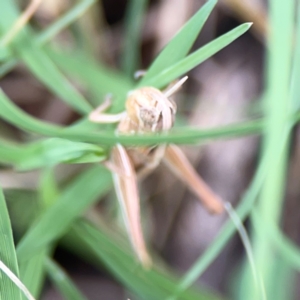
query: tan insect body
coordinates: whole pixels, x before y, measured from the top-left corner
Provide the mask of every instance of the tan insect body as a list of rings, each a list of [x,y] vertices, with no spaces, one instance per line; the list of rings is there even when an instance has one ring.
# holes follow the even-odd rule
[[[148,174],[163,160],[166,164],[182,181],[186,183],[202,202],[211,213],[221,213],[224,209],[222,202],[212,191],[197,173],[182,152],[177,146],[164,144],[140,147],[127,147],[117,144],[113,149],[111,155],[111,162],[105,164],[114,172],[114,180],[116,192],[121,205],[125,221],[133,247],[141,262],[146,267],[150,267],[151,261],[146,248],[141,228],[140,213],[137,178],[145,177]],[[129,92],[126,102],[126,111],[119,114],[112,115],[103,113],[111,104],[109,97],[94,111],[89,115],[89,119],[94,122],[103,123],[119,123],[117,129],[118,133],[123,134],[148,134],[160,132],[167,132],[173,127],[176,111],[176,104],[169,97],[175,93],[187,79],[187,75],[164,92],[152,87],[145,87]]]

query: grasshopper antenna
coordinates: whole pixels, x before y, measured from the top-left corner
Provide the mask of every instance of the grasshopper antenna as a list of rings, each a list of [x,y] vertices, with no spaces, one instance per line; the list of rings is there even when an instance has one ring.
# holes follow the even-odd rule
[[[184,77],[174,84],[171,88],[167,90],[164,94],[167,98],[174,94],[183,84],[188,78],[188,76],[186,76]]]

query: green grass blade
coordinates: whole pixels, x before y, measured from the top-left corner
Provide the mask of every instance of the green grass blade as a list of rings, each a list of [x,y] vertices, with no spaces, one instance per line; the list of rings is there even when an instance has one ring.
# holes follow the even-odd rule
[[[151,144],[161,142],[165,142],[183,144],[191,144],[211,139],[222,138],[227,138],[240,136],[260,133],[263,127],[263,123],[261,120],[253,121],[206,130],[200,130],[188,128],[177,130],[167,134],[147,136],[118,136],[113,133],[113,131],[106,131],[92,132],[80,130],[74,130],[71,128],[64,128],[60,126],[50,124],[39,120],[27,114],[14,105],[5,95],[0,89],[0,115],[3,119],[16,126],[26,131],[31,132],[38,133],[45,136],[51,136],[64,138],[76,141],[97,143],[103,145],[113,145],[119,142],[126,145],[140,145]]]
[[[23,281],[28,287],[34,296],[38,298],[45,283],[46,276],[46,272],[44,264],[45,260],[52,251],[51,247],[46,246],[35,254],[29,259],[24,261],[20,264],[20,275]],[[47,210],[54,203],[60,193],[56,187],[56,183],[53,177],[53,172],[50,171],[50,169],[44,169],[43,172],[42,178],[39,180],[38,191],[33,193],[37,194],[34,198],[39,201],[38,205],[37,210],[38,215]],[[36,218],[31,218],[28,223],[32,225]],[[24,193],[22,193],[22,200],[25,201]],[[29,225],[25,227],[28,229]]]
[[[247,31],[251,27],[252,23],[246,23],[239,26],[202,47],[178,62],[167,68],[162,71],[156,75],[139,83],[138,86],[153,86],[158,88],[162,88],[173,80],[178,78],[192,69],[228,45],[239,37]]]
[[[77,142],[71,142],[73,141],[57,138],[51,138],[28,144],[12,144],[0,139],[0,162],[7,164],[12,164],[18,170],[22,170],[22,171],[34,169],[42,167],[50,167],[61,163],[71,164],[82,163],[100,162],[107,158],[106,152],[100,147],[92,144]]]
[[[288,118],[291,106],[290,82],[291,78],[291,66],[293,54],[294,22],[295,2],[293,1],[284,3],[275,1],[270,1],[270,32],[268,48],[267,91],[267,97],[265,103],[266,123],[263,147],[263,155],[266,159],[268,164],[268,170],[261,194],[259,205],[259,209],[265,224],[269,222],[280,223],[285,191],[286,171],[288,161],[290,142],[290,133],[291,127]],[[276,266],[277,256],[268,237],[256,234],[254,237],[254,250],[256,262],[265,283],[267,295],[272,300],[273,287],[279,283],[273,280],[273,275],[276,270]],[[250,284],[244,288],[245,300],[251,298],[249,293],[252,289],[252,285]],[[277,273],[278,278],[281,276]]]
[[[122,58],[123,58],[122,64],[122,68],[126,75],[130,78],[132,78],[133,74],[139,68],[140,56],[139,58],[140,51],[139,46],[140,48],[140,40],[141,30],[143,23],[143,19],[148,0],[130,0],[128,6],[125,18],[125,29],[124,46]]]
[[[13,70],[13,69],[17,64],[17,59],[13,58],[12,58],[0,65],[0,78],[1,78],[6,74],[12,70]]]
[[[49,277],[54,284],[56,288],[60,291],[61,295],[67,300],[87,300],[87,298],[80,292],[76,286],[71,280],[69,277],[59,265],[50,258],[49,257],[45,259],[45,267]]]
[[[22,129],[30,132],[34,132],[47,135],[50,135],[62,129],[62,127],[46,123],[34,118],[29,115],[25,113],[10,101],[6,96],[0,88],[0,115],[3,119],[16,126]]]
[[[20,162],[24,157],[24,150],[20,145],[16,145],[0,139],[0,162],[6,164],[16,164]]]
[[[253,221],[254,226],[257,233],[263,236],[268,236],[280,252],[280,254],[287,263],[294,269],[300,272],[300,251],[299,247],[286,236],[278,227],[278,225],[269,222],[266,226],[261,227],[261,216],[257,209],[252,211],[251,216],[251,221]]]
[[[214,260],[226,245],[231,237],[233,236],[236,231],[236,228],[232,222],[229,219],[226,224],[225,224],[213,243],[210,246],[193,265],[190,269],[184,276],[170,299],[180,299],[181,293],[189,287],[196,281],[198,277],[202,275],[207,268]],[[254,177],[250,186],[244,195],[242,200],[236,209],[237,214],[241,220],[245,219],[251,211],[252,208],[261,188],[266,172],[266,161],[261,161],[258,169]]]
[[[299,97],[300,93],[300,85],[298,84],[300,77],[300,6],[298,3],[297,16],[296,39],[296,43],[294,51],[292,67],[291,89],[291,112],[299,110],[300,106],[300,101]]]
[[[121,245],[115,242],[111,235],[108,235],[85,222],[81,221],[82,222],[76,222],[73,226],[73,231],[79,243],[84,244],[87,249],[97,256],[97,262],[93,262],[99,264],[103,262],[108,269],[129,289],[138,295],[143,299],[166,299],[176,287],[177,281],[166,273],[161,272],[154,269],[146,270],[141,267],[137,262],[136,258],[132,256],[132,254]],[[200,289],[202,290],[197,292],[189,290],[184,292],[181,296],[180,300],[220,300],[221,298],[211,292],[204,289]]]
[[[40,177],[38,190],[39,196],[39,198],[45,210],[54,204],[60,192],[56,181],[54,169],[56,169],[52,167],[48,167],[50,168],[46,168],[42,169],[41,175]]]
[[[61,31],[65,28],[67,27],[75,21],[85,13],[92,5],[96,3],[96,0],[83,0],[76,4],[67,12],[56,21],[49,25],[50,26],[37,36],[36,41],[39,45],[43,45],[49,41]]]
[[[8,48],[9,47],[1,48],[0,46],[0,62],[2,62],[7,61],[10,57],[11,54]],[[1,44],[1,40],[0,42]]]
[[[207,19],[217,2],[217,0],[210,0],[189,20],[175,36],[167,45],[157,57],[151,65],[145,76],[141,79],[140,85],[149,85],[148,82],[151,82],[152,78],[156,77],[157,74],[162,72],[166,69],[170,67],[185,57],[189,51],[195,41]]]
[[[70,77],[80,81],[86,88],[89,91],[93,94],[96,99],[93,102],[98,105],[104,101],[104,97],[110,93],[113,97],[113,106],[111,111],[124,111],[124,104],[127,94],[133,87],[133,82],[122,74],[116,71],[99,64],[99,63],[90,58],[79,53],[78,54],[60,53],[48,49],[47,53],[60,68]]]
[[[42,290],[46,277],[45,275],[44,260],[48,252],[47,250],[43,250],[38,253],[34,255],[28,260],[26,262],[20,263],[20,277],[29,290],[37,300]]]
[[[17,249],[17,254],[20,261],[23,261],[31,257],[40,250],[44,248],[53,241],[56,240],[64,234],[70,226],[72,222],[103,194],[107,192],[110,187],[111,177],[108,171],[97,166],[87,170],[71,183],[52,206],[42,214],[25,235],[19,243]]]
[[[16,37],[11,44],[15,52],[40,81],[42,82],[59,97],[64,100],[80,113],[86,113],[91,110],[91,106],[73,87],[59,71],[54,64],[44,52],[36,43],[32,42],[34,39],[31,33],[27,30],[23,29]],[[4,0],[0,2],[0,11],[6,11],[0,19],[0,28],[2,32],[6,32],[17,19],[19,14],[16,7],[12,1],[8,0]]]
[[[54,166],[60,163],[67,163],[71,164],[78,163],[83,163],[100,162],[105,159],[106,159],[106,155],[104,151],[101,147],[91,144],[77,142],[73,142],[68,140],[57,138],[48,139],[33,143],[27,146],[24,152],[26,152],[15,166],[19,170],[29,170],[44,167],[49,167]]]
[[[5,199],[1,187],[0,188],[0,260],[17,276],[19,276],[19,272],[13,237],[10,219],[7,209]],[[19,288],[12,281],[9,277],[0,270],[0,283],[1,299],[22,299],[21,293]]]
[[[37,45],[39,46],[43,45],[48,42],[56,35],[62,30],[78,19],[91,5],[95,3],[95,0],[84,0],[75,5],[64,15],[52,24],[46,29],[44,31],[37,35],[36,40]],[[3,51],[4,58],[9,59],[6,63],[0,66],[0,78],[13,69],[17,65],[18,59],[11,57],[11,52],[6,47]]]

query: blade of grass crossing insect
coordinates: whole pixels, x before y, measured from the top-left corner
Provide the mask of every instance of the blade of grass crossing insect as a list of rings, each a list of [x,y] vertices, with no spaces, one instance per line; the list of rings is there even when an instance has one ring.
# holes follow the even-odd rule
[[[91,109],[90,104],[79,94],[59,71],[43,50],[34,43],[34,37],[27,28],[21,30],[12,42],[11,45],[17,54],[41,82],[42,82],[59,97],[64,100],[80,113],[88,113]],[[0,1],[0,11],[5,11],[5,12],[0,19],[0,28],[2,32],[6,32],[18,17],[18,11],[13,1],[8,0]]]
[[[1,187],[0,188],[0,260],[17,276],[19,275],[19,271],[13,238],[12,230],[9,215],[7,209],[5,199]],[[1,278],[0,283],[1,299],[22,299],[22,296],[20,290],[10,278],[0,269],[0,274]]]
[[[52,258],[47,257],[44,262],[46,270],[48,274],[48,275],[55,286],[66,300],[87,300],[87,298],[80,292],[76,286],[71,280],[69,277],[59,265],[51,259]]]
[[[126,75],[130,78],[132,77],[134,73],[139,67],[140,63],[140,59],[139,55],[140,51],[139,46],[140,48],[140,41],[141,29],[143,24],[144,14],[147,6],[148,0],[132,0],[128,3],[125,19],[126,26],[125,27],[125,36],[123,40],[124,46],[122,58],[123,58],[122,64],[122,68]]]
[[[113,240],[109,235],[105,235],[104,233],[83,221],[80,221],[73,225],[73,229],[76,237],[100,259],[119,280],[135,293],[144,299],[166,299],[176,287],[176,280],[167,275],[152,269],[148,270],[141,268],[134,257],[123,250],[118,244],[114,244]],[[196,292],[192,291],[187,291],[182,294],[180,299],[185,300],[221,300],[219,297],[207,291],[204,290]]]
[[[157,57],[151,65],[142,79],[139,85],[147,85],[147,81],[148,82],[159,73],[166,69],[170,67],[186,56],[196,39],[210,14],[217,2],[217,0],[210,0],[204,5],[199,10],[182,28],[167,45]]]
[[[267,80],[268,96],[265,101],[266,123],[263,147],[263,156],[265,156],[268,163],[268,172],[263,186],[259,204],[259,210],[264,221],[262,225],[272,222],[279,223],[281,218],[281,213],[285,187],[286,171],[290,140],[289,136],[291,127],[288,121],[291,105],[290,90],[289,92],[290,85],[292,54],[292,43],[294,35],[294,21],[295,1],[285,2],[270,1],[270,33],[268,49],[268,57]],[[268,237],[262,237],[257,234],[254,237],[254,250],[256,262],[265,283],[267,297],[272,300],[273,287],[279,283],[272,280],[276,268],[277,256]],[[250,300],[251,284],[249,283],[244,291],[245,300]]]
[[[147,85],[156,87],[161,88],[173,80],[174,80],[186,73],[216,53],[228,45],[239,37],[243,34],[251,27],[252,23],[246,23],[239,26],[202,47],[186,57],[152,77],[147,80],[140,82],[137,86]]]
[[[224,226],[212,244],[201,256],[185,274],[172,295],[168,300],[180,299],[181,293],[191,286],[203,273],[219,254],[226,245],[231,237],[233,236],[236,231],[236,228],[230,219]],[[242,199],[241,203],[237,207],[236,211],[240,219],[243,220],[247,217],[251,210],[253,206],[261,188],[266,172],[266,160],[260,162],[259,168],[258,168],[250,186],[247,190]]]
[[[162,142],[170,142],[180,144],[193,144],[202,141],[219,138],[227,138],[255,134],[260,133],[263,127],[262,119],[229,126],[207,130],[183,129],[177,131],[169,134],[163,134],[159,136],[118,136],[111,132],[98,131],[97,133],[80,130],[73,131],[72,127],[66,128],[40,121],[22,111],[11,102],[0,89],[0,115],[3,119],[25,131],[30,132],[38,133],[45,136],[51,136],[64,138],[76,141],[81,141],[95,143],[105,145],[113,145],[119,142],[125,145],[130,145],[134,144],[139,145],[144,145]]]
[[[17,249],[17,254],[20,261],[23,261],[31,257],[41,249],[49,245],[52,241],[56,240],[64,234],[71,225],[73,221],[91,205],[107,192],[111,186],[111,177],[109,173],[106,169],[97,166],[87,170],[71,183],[58,198],[54,205],[44,212],[28,231],[19,243]]]

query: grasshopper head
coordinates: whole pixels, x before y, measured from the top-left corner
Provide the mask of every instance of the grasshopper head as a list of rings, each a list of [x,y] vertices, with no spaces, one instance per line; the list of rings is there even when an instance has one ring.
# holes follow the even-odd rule
[[[151,87],[143,87],[129,93],[126,103],[126,110],[129,117],[133,122],[137,123],[140,130],[147,132],[152,132],[167,131],[171,129],[174,123],[175,116],[176,112],[176,105],[173,101],[169,99],[159,90],[155,88]]]

